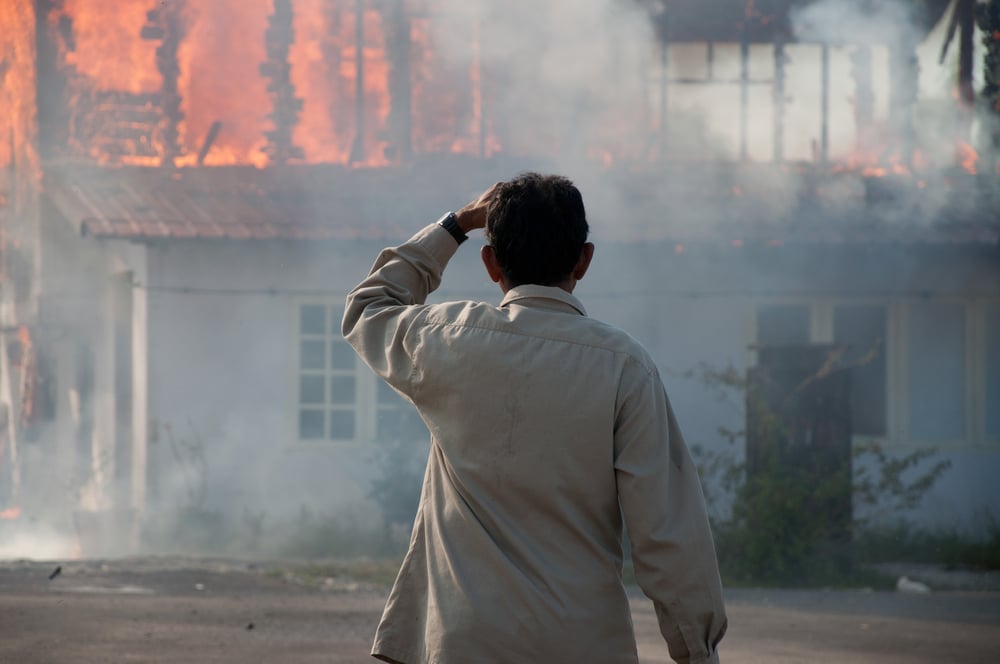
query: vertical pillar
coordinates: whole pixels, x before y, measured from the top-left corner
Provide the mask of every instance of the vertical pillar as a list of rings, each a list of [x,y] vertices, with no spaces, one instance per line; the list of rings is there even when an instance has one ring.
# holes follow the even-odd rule
[[[131,508],[140,516],[146,507],[148,468],[148,292],[145,288],[132,286],[131,291],[131,308],[132,312],[131,327],[131,432],[132,436],[131,477]],[[145,264],[137,266],[137,274],[141,275],[142,283],[148,283],[148,275]],[[146,253],[144,249],[141,254],[142,262],[145,263]],[[136,523],[140,523],[142,518],[137,518]]]
[[[364,62],[364,22],[365,0],[356,0],[355,7],[355,61],[356,69],[355,92],[355,139],[352,147],[350,159],[351,163],[360,163],[366,161],[365,146],[364,148],[365,138]]]
[[[867,45],[860,45],[855,48],[851,58],[852,64],[852,73],[855,84],[855,119],[856,143],[858,147],[864,148],[868,145],[874,120],[875,96],[872,75],[872,48]]]
[[[890,117],[892,125],[899,137],[901,154],[907,162],[911,157],[916,142],[912,111],[918,95],[919,63],[916,53],[917,45],[911,36],[902,33],[890,44],[890,76],[892,83],[890,99]]]
[[[387,28],[386,52],[389,65],[389,79],[390,107],[388,123],[390,130],[392,145],[396,155],[402,161],[408,160],[412,152],[412,111],[411,54],[412,44],[410,15],[405,2],[394,2],[384,15]]]
[[[960,100],[970,109],[975,100],[975,93],[973,81],[973,67],[976,0],[957,0],[955,11],[957,16],[959,31],[959,62],[958,81]]]
[[[821,47],[821,129],[820,152],[820,163],[827,164],[829,157],[829,126],[830,104],[830,50],[829,45],[824,43]]]
[[[749,108],[749,43],[748,38],[744,29],[740,47],[741,66],[740,75],[740,159],[745,162],[748,158]]]
[[[785,45],[782,37],[776,36],[773,47],[774,55],[774,76],[773,99],[774,124],[773,147],[773,161],[779,163],[784,161],[784,139],[785,91],[786,62]]]

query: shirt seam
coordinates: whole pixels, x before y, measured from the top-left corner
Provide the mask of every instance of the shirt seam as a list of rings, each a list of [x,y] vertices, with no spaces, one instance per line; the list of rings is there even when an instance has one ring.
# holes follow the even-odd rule
[[[560,342],[572,345],[624,355],[636,361],[648,375],[652,375],[656,370],[655,366],[650,368],[632,353],[624,350],[618,350],[604,346],[558,337],[551,337],[528,334],[520,332],[464,323],[445,322],[441,323],[427,321],[423,324],[427,327],[437,327],[480,330],[499,333],[526,338]]]

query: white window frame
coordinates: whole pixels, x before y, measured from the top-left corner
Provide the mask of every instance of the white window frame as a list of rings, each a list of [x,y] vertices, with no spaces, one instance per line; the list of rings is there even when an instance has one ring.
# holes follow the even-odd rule
[[[343,310],[343,302],[319,299],[294,299],[291,315],[293,320],[293,347],[289,386],[289,437],[296,445],[338,449],[368,442],[373,436],[373,395],[375,387],[375,377],[358,357],[354,356],[355,398],[355,434],[353,439],[330,438],[326,433],[323,438],[300,438],[299,412],[302,405],[300,400],[301,354],[301,343],[304,337],[301,327],[301,313],[304,306],[324,307],[328,325],[333,323],[331,311]],[[327,366],[324,370],[325,393],[330,392],[329,378],[335,374],[331,364],[329,342],[341,334],[339,325],[327,330],[325,337]],[[328,402],[323,408],[327,411],[332,410]]]
[[[290,439],[296,446],[326,449],[350,449],[369,445],[378,441],[378,416],[380,410],[404,409],[404,405],[388,405],[379,403],[379,390],[381,379],[363,363],[359,356],[354,355],[355,399],[355,435],[353,439],[335,439],[328,436],[312,439],[300,438],[299,412],[302,405],[300,401],[301,353],[301,343],[304,337],[301,327],[301,311],[304,306],[323,306],[329,324],[332,311],[343,311],[343,301],[305,298],[294,299],[291,315],[294,322],[292,327],[294,348],[291,356],[287,411],[289,415],[287,427]],[[329,378],[336,374],[331,365],[329,342],[341,334],[339,324],[332,329],[328,329],[325,338],[326,342],[327,366],[323,373],[326,382],[325,391],[330,391]],[[333,410],[328,403],[324,405],[326,411]]]
[[[894,448],[933,446],[939,448],[974,447],[1000,447],[1000,440],[986,440],[987,397],[986,393],[987,307],[1000,305],[1000,298],[931,297],[927,298],[850,297],[830,296],[817,297],[791,296],[774,298],[759,298],[754,301],[748,325],[749,349],[747,358],[748,366],[757,366],[757,309],[764,306],[808,306],[810,315],[810,343],[833,343],[834,308],[838,306],[884,306],[886,310],[886,436],[854,435],[854,441],[877,441]],[[909,433],[909,335],[908,324],[911,305],[928,302],[961,304],[965,311],[964,380],[965,437],[961,439],[944,441],[928,441],[914,440]]]

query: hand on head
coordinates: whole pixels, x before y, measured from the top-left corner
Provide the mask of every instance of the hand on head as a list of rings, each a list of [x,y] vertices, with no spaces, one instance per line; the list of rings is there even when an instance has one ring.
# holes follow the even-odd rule
[[[487,214],[487,210],[495,195],[496,191],[502,183],[496,183],[484,192],[474,200],[462,207],[456,214],[456,220],[462,231],[467,233],[471,230],[484,228],[486,224]]]

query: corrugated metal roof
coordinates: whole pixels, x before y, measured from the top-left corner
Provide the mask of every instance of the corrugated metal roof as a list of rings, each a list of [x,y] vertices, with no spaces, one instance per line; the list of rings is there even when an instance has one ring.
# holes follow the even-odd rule
[[[356,207],[339,202],[335,193],[320,182],[305,182],[249,168],[204,169],[166,172],[153,169],[79,170],[47,175],[44,186],[45,196],[65,218],[77,227],[83,236],[139,240],[172,239],[202,239],[257,240],[280,239],[309,240],[379,238],[404,232],[392,224],[364,218]]]
[[[502,179],[517,171],[507,166],[449,164],[446,169],[437,164],[403,168],[360,170],[341,167],[311,166],[263,170],[247,167],[186,169],[174,172],[155,169],[49,169],[44,180],[44,198],[84,236],[142,241],[202,239],[235,240],[372,240],[399,241],[459,201],[456,197],[475,196],[484,184]],[[865,205],[863,200],[846,207],[827,208],[822,200],[806,196],[779,214],[766,205],[767,195],[731,197],[711,192],[702,195],[682,187],[643,201],[643,196],[631,197],[629,215],[613,215],[599,204],[590,213],[595,238],[600,241],[704,243],[731,246],[937,244],[1000,246],[1000,213],[993,197],[960,196],[960,204],[932,207],[913,203]],[[656,191],[655,173],[627,179],[639,191]],[[602,185],[609,190],[620,184],[609,179]]]

